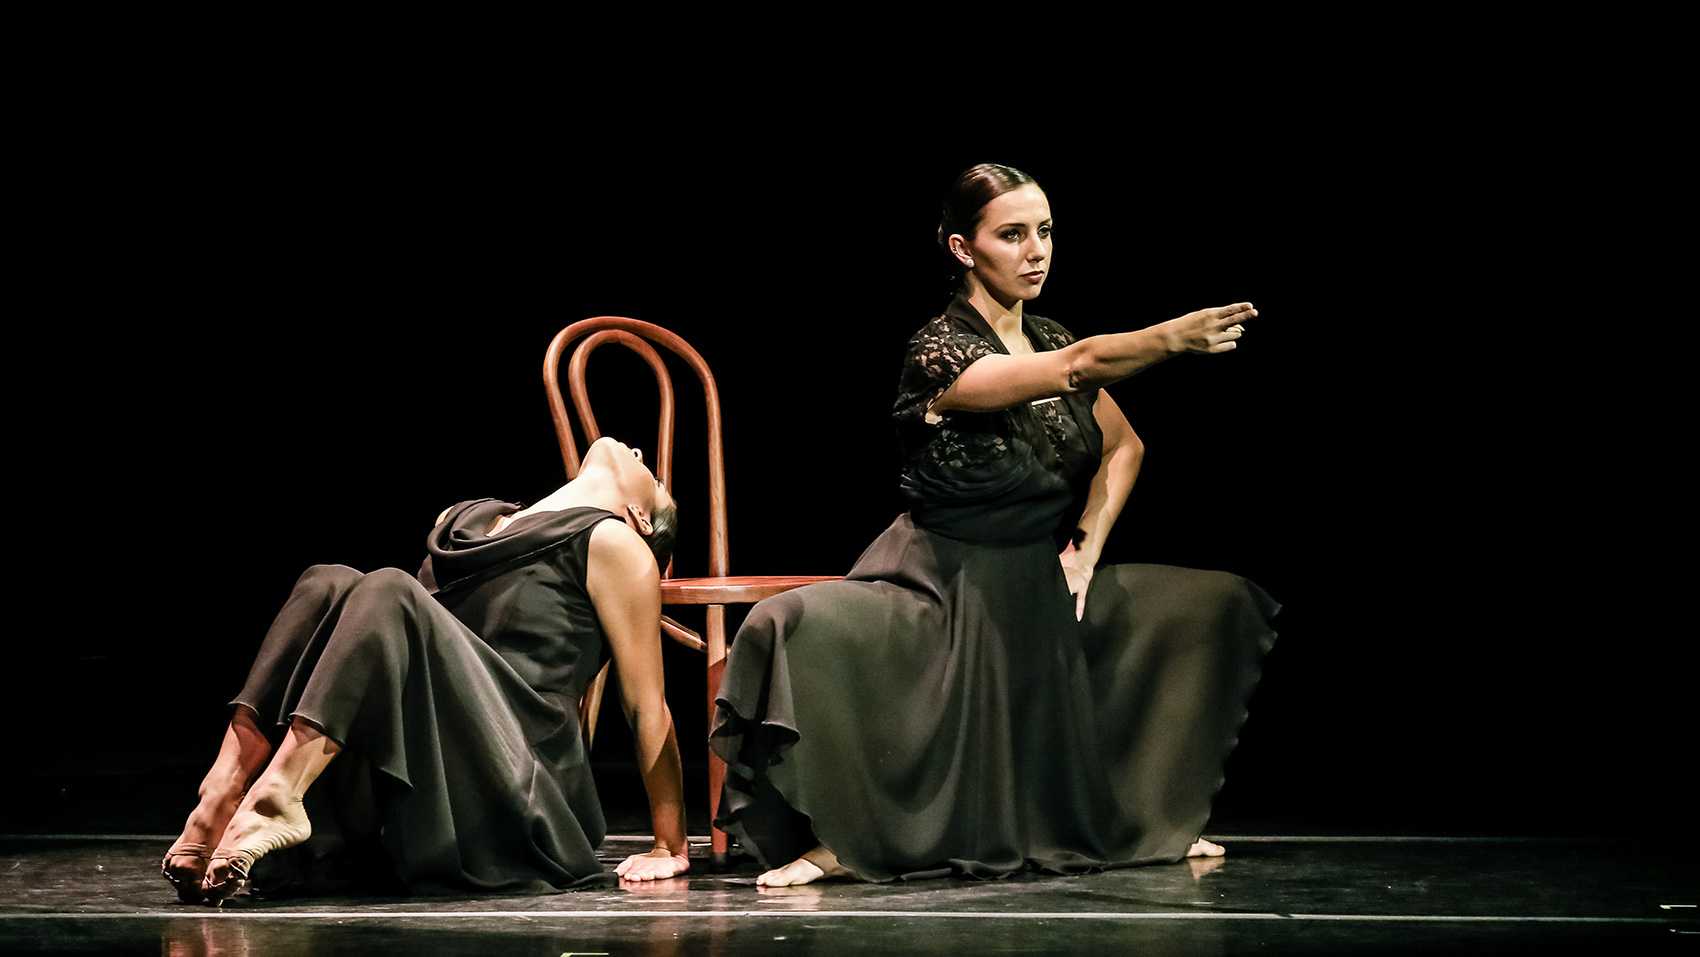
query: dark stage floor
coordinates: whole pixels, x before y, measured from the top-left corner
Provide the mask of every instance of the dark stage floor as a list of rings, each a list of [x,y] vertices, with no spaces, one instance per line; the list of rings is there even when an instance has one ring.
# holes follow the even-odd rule
[[[988,883],[942,880],[890,885],[834,883],[768,892],[753,885],[757,867],[746,859],[718,872],[702,859],[688,879],[525,898],[327,898],[272,901],[238,897],[219,910],[179,904],[157,870],[168,836],[0,837],[0,953],[199,955],[360,955],[497,954],[509,957],[578,955],[767,954],[1129,954],[1151,955],[1700,953],[1700,889],[1691,845],[1656,849],[1647,843],[1525,839],[1331,838],[1222,836],[1229,858],[1074,877],[1033,876]],[[606,843],[606,861],[648,846],[634,837]]]

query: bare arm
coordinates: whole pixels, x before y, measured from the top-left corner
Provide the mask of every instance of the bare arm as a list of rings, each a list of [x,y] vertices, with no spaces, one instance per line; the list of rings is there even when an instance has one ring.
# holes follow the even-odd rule
[[[623,710],[633,732],[639,766],[649,800],[655,836],[655,850],[628,858],[616,868],[616,873],[629,880],[651,880],[675,876],[689,868],[680,757],[672,718],[664,697],[664,680],[660,636],[660,590],[654,557],[637,533],[622,523],[607,521],[599,523],[592,532],[586,586],[611,647]]]
[[[1197,311],[1138,331],[1089,337],[1057,350],[1026,355],[987,355],[967,367],[933,404],[930,410],[994,411],[1028,401],[1100,387],[1120,381],[1170,357],[1185,352],[1215,354],[1233,350],[1243,331],[1242,323],[1258,314],[1249,302]]]
[[[1099,468],[1092,478],[1085,507],[1078,527],[1084,534],[1078,545],[1070,542],[1060,556],[1071,593],[1077,598],[1077,620],[1083,617],[1087,591],[1094,568],[1109,533],[1119,516],[1129,496],[1142,464],[1144,452],[1143,443],[1117,405],[1106,392],[1100,392],[1093,406],[1094,417],[1104,435],[1102,456]]]

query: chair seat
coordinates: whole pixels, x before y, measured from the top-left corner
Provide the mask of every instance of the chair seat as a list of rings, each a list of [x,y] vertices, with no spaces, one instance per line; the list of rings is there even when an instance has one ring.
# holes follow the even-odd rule
[[[792,576],[740,576],[663,579],[660,584],[663,604],[730,604],[753,603],[803,585],[842,580],[842,576]]]

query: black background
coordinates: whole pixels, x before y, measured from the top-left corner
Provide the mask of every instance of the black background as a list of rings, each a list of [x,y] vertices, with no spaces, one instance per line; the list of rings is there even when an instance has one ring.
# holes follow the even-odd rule
[[[313,562],[416,568],[431,519],[451,502],[485,495],[534,501],[564,478],[539,380],[544,347],[571,320],[613,313],[660,323],[692,341],[716,371],[726,415],[733,573],[841,573],[898,512],[889,409],[903,343],[948,297],[933,233],[942,191],[962,168],[987,159],[1026,168],[1046,188],[1057,223],[1054,273],[1033,310],[1085,335],[1141,327],[1195,308],[1248,299],[1262,312],[1234,355],[1175,359],[1111,390],[1148,446],[1145,469],[1109,548],[1109,558],[1228,569],[1255,579],[1287,606],[1219,807],[1219,824],[1312,830],[1592,834],[1692,830],[1692,786],[1675,779],[1691,746],[1692,630],[1677,618],[1692,526],[1674,464],[1686,436],[1665,331],[1675,311],[1650,290],[1677,259],[1620,218],[1658,188],[1602,160],[1636,131],[1603,115],[1451,109],[1417,88],[1388,92],[1373,109],[1247,94],[1172,113],[1133,99],[1073,103],[1088,122],[961,106],[896,115],[856,99],[731,111],[692,101],[599,109],[542,98],[501,106],[449,84],[429,90],[378,80],[333,90],[275,81],[178,97],[108,88],[43,151],[41,207],[12,389],[28,486],[16,500],[13,645],[41,649],[14,678],[24,763],[62,792],[100,768],[193,767],[212,757],[226,701],[296,574]],[[680,411],[681,575],[702,574],[704,495],[693,467],[701,409],[686,397]],[[689,759],[701,760],[700,659],[669,649],[671,691]],[[648,428],[611,422],[606,428],[649,450]],[[612,732],[597,760],[618,763],[623,742]]]

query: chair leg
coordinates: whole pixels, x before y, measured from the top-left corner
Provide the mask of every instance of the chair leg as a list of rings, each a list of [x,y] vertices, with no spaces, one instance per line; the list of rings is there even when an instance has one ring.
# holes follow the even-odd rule
[[[707,618],[705,630],[707,639],[707,703],[709,726],[712,727],[716,698],[725,666],[726,644],[724,605],[712,604],[707,606]],[[708,758],[709,782],[709,799],[712,852],[716,863],[724,863],[729,851],[729,836],[713,826],[712,821],[717,818],[722,788],[726,772],[726,765],[711,749]]]
[[[605,662],[586,690],[580,704],[581,731],[587,756],[593,744],[595,732],[611,662]]]

